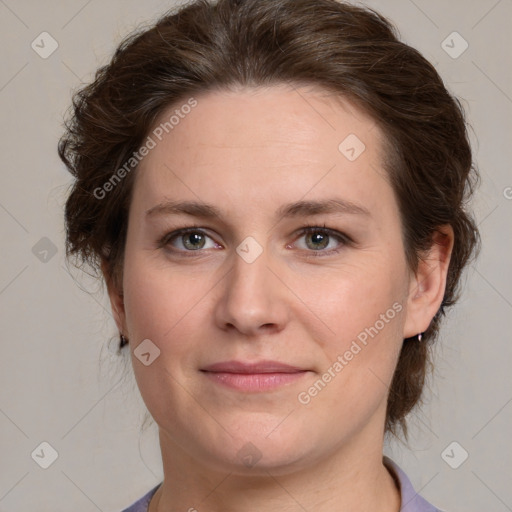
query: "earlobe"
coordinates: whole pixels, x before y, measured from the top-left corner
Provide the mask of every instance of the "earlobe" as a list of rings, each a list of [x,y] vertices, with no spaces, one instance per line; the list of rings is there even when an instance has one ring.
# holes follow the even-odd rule
[[[433,318],[441,306],[445,292],[449,266],[454,240],[453,228],[449,225],[443,225],[433,234],[431,247],[427,254],[420,258],[417,270],[411,277],[403,337],[407,338],[412,337],[427,330]]]

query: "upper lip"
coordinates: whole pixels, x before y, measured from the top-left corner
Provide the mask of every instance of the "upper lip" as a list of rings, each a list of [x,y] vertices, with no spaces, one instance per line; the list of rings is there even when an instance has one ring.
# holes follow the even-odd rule
[[[251,363],[233,360],[229,361],[219,362],[205,367],[201,369],[202,371],[244,374],[267,373],[294,373],[303,371],[307,371],[305,369],[276,361],[266,360]]]

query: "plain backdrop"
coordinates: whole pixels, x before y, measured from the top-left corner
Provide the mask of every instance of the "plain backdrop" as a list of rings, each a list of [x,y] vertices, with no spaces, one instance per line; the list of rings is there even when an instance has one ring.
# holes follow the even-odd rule
[[[9,512],[40,511],[120,511],[163,479],[156,425],[140,431],[146,410],[134,381],[129,359],[115,354],[116,331],[105,292],[95,281],[65,264],[63,206],[71,178],[57,156],[56,147],[73,89],[90,80],[96,68],[107,62],[117,44],[128,32],[176,5],[170,0],[46,0],[0,0],[0,37],[2,64],[0,71],[1,146],[0,223],[2,245],[0,275],[1,356],[0,361],[0,510]],[[426,393],[427,403],[411,417],[410,445],[392,441],[384,450],[407,471],[417,490],[436,505],[451,512],[512,511],[512,451],[511,447],[512,389],[510,374],[512,343],[511,215],[512,211],[511,133],[512,95],[512,0],[493,0],[373,0],[366,2],[397,24],[403,40],[420,50],[436,67],[450,90],[461,99],[472,127],[472,143],[483,180],[473,206],[482,234],[483,249],[478,261],[467,270],[462,300],[445,322],[436,354],[436,372]],[[41,453],[57,459],[46,469],[41,468]]]

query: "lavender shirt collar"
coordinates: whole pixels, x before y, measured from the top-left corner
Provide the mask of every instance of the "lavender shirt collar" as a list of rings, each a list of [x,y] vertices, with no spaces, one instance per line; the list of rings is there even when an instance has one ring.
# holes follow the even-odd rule
[[[395,474],[401,493],[401,503],[400,512],[443,512],[442,510],[435,507],[418,494],[404,471],[394,462],[388,457],[384,456],[383,459],[385,466]]]
[[[408,477],[402,469],[388,457],[384,456],[383,459],[385,465],[396,477],[396,481],[400,487],[401,495],[401,505],[400,512],[444,512],[432,505],[419,495],[415,491]],[[150,500],[160,485],[160,483],[141,498],[130,506],[121,512],[147,512]]]

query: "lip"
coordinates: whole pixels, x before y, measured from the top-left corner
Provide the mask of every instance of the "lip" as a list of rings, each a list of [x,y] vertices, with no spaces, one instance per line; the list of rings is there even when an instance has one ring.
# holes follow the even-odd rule
[[[231,360],[232,361],[219,362],[208,366],[202,369],[202,371],[213,372],[244,374],[279,373],[295,373],[305,371],[305,369],[276,361],[268,360],[264,360],[253,363]]]
[[[201,370],[207,378],[216,383],[239,391],[248,392],[261,392],[268,391],[291,384],[300,380],[310,371],[308,370],[275,361],[261,361],[254,363],[246,363],[238,361],[226,361],[207,366]]]

